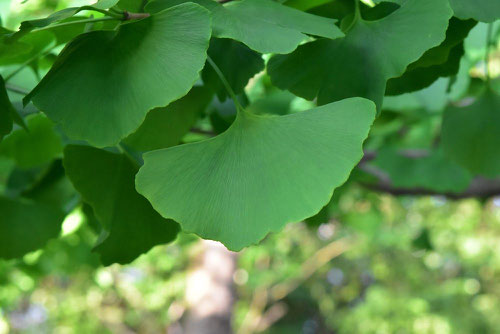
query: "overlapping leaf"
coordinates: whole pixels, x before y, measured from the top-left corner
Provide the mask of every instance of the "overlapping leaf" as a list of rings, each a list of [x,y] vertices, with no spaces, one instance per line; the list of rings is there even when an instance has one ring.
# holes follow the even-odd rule
[[[488,22],[492,22],[496,20],[500,19],[500,2],[496,0],[450,0],[450,3],[454,11],[454,15],[460,18],[464,19],[468,19],[472,18],[478,21]]]
[[[207,107],[214,95],[207,88],[198,86],[193,88],[186,96],[174,102],[166,107],[154,109],[148,113],[145,120],[141,125],[138,130],[124,140],[127,145],[138,151],[147,151],[170,147],[178,144],[182,138],[189,130],[193,126],[197,119]]]
[[[372,102],[359,98],[353,98],[303,112],[285,116],[259,116],[243,111],[239,113],[236,120],[226,132],[209,140],[146,153],[144,157],[145,163],[136,177],[136,187],[164,217],[171,218],[179,222],[184,230],[195,233],[205,238],[219,240],[232,250],[238,250],[262,239],[268,232],[279,230],[287,223],[300,221],[315,214],[329,201],[334,189],[344,183],[352,169],[362,156],[362,145],[375,115],[375,108]]]
[[[466,107],[459,107],[451,106],[446,110],[443,118],[442,133],[442,144],[445,151],[449,157],[468,169],[473,173],[491,177],[497,177],[500,173],[500,96],[488,89],[485,94],[479,98],[472,104]]]
[[[255,51],[263,53],[288,53],[292,51],[310,35],[335,39],[344,35],[334,24],[334,20],[313,15],[285,6],[271,0],[248,0],[232,1],[224,5],[211,0],[191,0],[210,10],[212,14],[214,37],[229,38],[242,42]],[[146,10],[153,13],[189,0],[156,0],[146,5]]]
[[[0,142],[5,135],[9,134],[12,130],[14,122],[21,126],[25,127],[24,121],[13,106],[9,99],[6,89],[4,79],[0,75]]]
[[[36,250],[44,246],[48,240],[58,236],[64,217],[64,213],[49,206],[20,199],[16,200],[3,197],[0,197],[0,258],[9,259],[16,258],[24,255],[29,252]]]
[[[387,80],[402,75],[408,65],[421,57],[427,50],[440,44],[445,38],[445,33],[452,13],[447,0],[408,0],[397,10],[380,20],[372,21],[356,20],[344,38],[334,40],[322,39],[302,45],[290,55],[278,55],[273,57],[268,64],[268,71],[274,84],[283,89],[287,89],[299,96],[312,100],[317,96],[319,105],[349,97],[360,96],[373,100],[380,109]]]
[[[139,21],[122,25],[118,31],[95,31],[81,35],[72,41],[61,53],[50,71],[30,94],[25,101],[31,99],[35,105],[52,119],[61,124],[66,134],[72,138],[86,140],[96,146],[102,147],[115,144],[138,128],[150,109],[164,106],[186,94],[195,82],[205,62],[210,34],[210,20],[208,11],[196,4],[186,3],[166,10]]]
[[[243,92],[245,87],[251,78],[257,73],[263,70],[265,66],[262,56],[258,53],[250,49],[243,44],[230,39],[224,39],[214,38],[211,41],[208,53],[211,58],[215,62],[222,72],[235,93],[239,94]],[[202,73],[202,78],[205,84],[216,92],[219,100],[223,101],[227,98],[227,93],[218,76],[208,63]]]
[[[64,155],[64,165],[67,175],[84,200],[92,207],[97,218],[102,225],[103,231],[95,249],[101,256],[101,261],[106,265],[114,263],[128,263],[158,244],[167,243],[175,239],[179,229],[178,224],[171,220],[163,219],[151,206],[146,199],[137,193],[134,187],[134,178],[138,168],[123,154],[117,154],[91,147],[71,145],[65,148]]]

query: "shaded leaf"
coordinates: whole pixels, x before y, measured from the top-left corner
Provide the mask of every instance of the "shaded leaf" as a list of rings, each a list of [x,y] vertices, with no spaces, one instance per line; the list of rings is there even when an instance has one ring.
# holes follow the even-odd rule
[[[27,130],[21,129],[16,130],[4,138],[0,145],[0,155],[6,156],[15,160],[17,165],[24,169],[41,166],[62,155],[62,140],[60,135],[55,131],[53,122],[48,119],[45,115],[40,113],[26,116]]]
[[[210,34],[209,12],[197,5],[188,3],[174,7],[142,20],[122,25],[118,31],[94,31],[79,36],[66,46],[49,72],[24,101],[32,100],[35,105],[52,119],[61,124],[66,134],[73,139],[86,140],[96,146],[107,146],[115,144],[138,128],[151,108],[165,106],[186,94],[195,82],[205,62]]]
[[[45,245],[47,241],[58,236],[64,216],[64,213],[49,206],[25,200],[15,200],[3,197],[0,197],[0,258],[9,259],[20,257]]]
[[[500,2],[495,0],[473,0],[475,1],[467,0],[449,0],[454,12],[454,15],[460,18],[465,19],[469,19],[471,18],[477,20],[477,21],[490,22],[500,19]]]
[[[442,132],[442,145],[445,152],[449,157],[468,169],[473,173],[493,177],[500,176],[500,96],[490,90],[488,90],[472,104],[465,107],[450,106],[445,112],[443,117]]]
[[[193,87],[193,89],[184,97],[166,107],[154,109],[148,113],[145,120],[138,130],[124,140],[126,144],[134,149],[141,151],[148,151],[178,145],[182,138],[190,129],[206,108],[212,99],[213,95],[206,87]]]
[[[146,153],[144,157],[145,163],[136,177],[136,187],[164,217],[171,218],[179,222],[185,231],[193,232],[205,238],[221,241],[230,249],[237,250],[259,241],[269,232],[281,229],[286,223],[300,221],[315,214],[329,202],[334,189],[344,183],[352,169],[362,156],[361,147],[375,116],[373,103],[364,99],[353,98],[303,112],[285,116],[257,116],[244,111],[238,114],[237,119],[226,132],[209,140]]]
[[[154,210],[146,199],[137,193],[134,187],[134,178],[138,168],[123,154],[117,154],[86,146],[69,145],[64,150],[64,165],[67,175],[84,200],[91,206],[103,230],[95,249],[100,255],[103,264],[108,265],[115,263],[128,263],[157,245],[167,243],[175,239],[179,229],[178,224],[171,220],[164,219]]]
[[[310,35],[335,39],[343,36],[342,32],[334,25],[335,21],[303,12],[280,4],[271,0],[249,0],[233,1],[223,5],[211,0],[191,0],[210,10],[212,14],[213,32],[215,37],[232,39],[242,42],[255,51],[263,53],[288,53],[292,51]],[[147,4],[146,10],[153,13],[189,0],[156,0]]]
[[[253,76],[264,69],[265,65],[261,55],[241,43],[228,39],[213,38],[208,49],[208,54],[217,65],[224,75],[233,90],[237,94],[243,93],[245,87]],[[227,93],[220,79],[211,66],[207,64],[202,73],[202,78],[205,84],[213,89],[218,96],[219,100],[223,101],[227,98]]]
[[[445,38],[445,34],[452,12],[446,0],[408,0],[397,10],[380,20],[374,21],[357,20],[347,33],[345,38],[333,40],[322,39],[302,45],[290,55],[276,55],[268,63],[268,71],[274,84],[283,89],[289,90],[295,94],[310,100],[317,97],[319,105],[349,97],[360,96],[372,99],[380,110],[387,80],[402,75],[409,64],[417,60],[427,50],[440,44]]]

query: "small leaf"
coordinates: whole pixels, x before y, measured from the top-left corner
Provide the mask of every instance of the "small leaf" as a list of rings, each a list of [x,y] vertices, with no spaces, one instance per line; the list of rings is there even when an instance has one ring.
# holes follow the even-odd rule
[[[62,140],[60,135],[55,131],[53,122],[48,119],[45,115],[39,113],[30,115],[26,119],[27,127],[28,131],[23,129],[19,129],[6,136],[0,144],[0,155],[6,156],[15,160],[17,165],[24,169],[41,166],[48,163],[54,159],[62,155]]]
[[[362,156],[362,144],[367,135],[375,114],[375,107],[369,100],[354,98],[324,106],[309,111],[283,116],[256,116],[245,111],[238,114],[237,119],[225,133],[209,140],[146,153],[144,157],[145,163],[136,176],[136,187],[164,217],[171,218],[179,222],[185,231],[193,232],[205,238],[221,241],[231,250],[238,250],[262,239],[267,233],[281,229],[286,223],[300,221],[317,213],[330,199],[334,189],[346,181],[350,172]]]
[[[472,18],[478,21],[487,22],[492,22],[496,20],[500,19],[500,1],[494,0],[450,0],[451,6],[454,12],[454,15],[462,19],[468,19]]]
[[[44,246],[47,241],[58,236],[64,217],[64,213],[49,206],[21,199],[15,200],[3,197],[0,197],[0,258],[9,259],[17,258]]]
[[[178,224],[171,220],[163,219],[151,206],[146,199],[137,193],[134,187],[134,178],[138,168],[123,154],[117,154],[86,146],[69,145],[64,150],[64,165],[67,175],[84,200],[92,207],[98,220],[102,224],[103,232],[95,249],[101,256],[101,260],[106,266],[115,263],[129,263],[143,253],[148,251],[154,246],[170,242],[175,239],[179,229]]]
[[[344,38],[333,40],[321,39],[302,45],[290,55],[276,55],[268,62],[268,71],[274,84],[280,88],[289,90],[295,94],[310,100],[317,97],[319,105],[350,97],[359,96],[369,98],[375,102],[380,111],[387,80],[402,75],[408,65],[422,56],[425,51],[440,44],[445,38],[445,33],[452,13],[447,0],[408,0],[398,9],[382,19],[374,21],[357,20]]]
[[[211,0],[191,0],[209,9],[212,13],[214,37],[233,39],[242,42],[255,51],[262,53],[288,53],[294,50],[302,42],[308,39],[308,35],[330,38],[338,38],[343,36],[342,32],[334,25],[335,21],[330,19],[306,13],[280,4],[271,0],[245,0],[230,2],[224,5]],[[147,4],[146,10],[153,13],[158,11],[189,0],[156,0]]]
[[[148,111],[156,107],[162,107],[183,96],[190,90],[204,65],[210,36],[210,21],[209,14],[203,7],[190,3],[174,7],[142,20],[122,25],[118,31],[95,31],[80,35],[66,46],[49,72],[24,101],[32,100],[34,104],[56,122],[61,124],[66,134],[73,139],[86,140],[92,144],[101,147],[114,145],[138,128],[143,121]]]
[[[138,151],[147,151],[175,146],[180,142],[182,138],[190,129],[206,108],[212,99],[213,95],[206,87],[193,87],[193,89],[184,97],[166,107],[154,109],[148,113],[145,120],[138,130],[124,140],[125,144]]]
[[[452,159],[473,173],[491,177],[496,177],[500,175],[500,96],[488,89],[485,94],[477,99],[473,104],[465,107],[459,107],[451,106],[445,112],[443,117],[442,132],[442,145],[446,154]]]

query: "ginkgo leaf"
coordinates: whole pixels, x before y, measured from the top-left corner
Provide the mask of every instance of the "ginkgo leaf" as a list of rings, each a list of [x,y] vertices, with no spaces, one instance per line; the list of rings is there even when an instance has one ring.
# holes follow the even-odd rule
[[[211,0],[156,0],[151,2],[146,6],[146,10],[153,13],[183,2],[190,1],[200,4],[212,12],[213,32],[215,37],[232,39],[242,42],[255,51],[263,53],[288,53],[296,49],[299,44],[307,39],[309,35],[317,36],[335,39],[344,36],[336,25],[334,20],[306,13],[280,4],[271,0],[249,0],[231,1],[224,5]]]
[[[334,189],[346,181],[350,172],[362,156],[362,144],[374,119],[375,107],[371,101],[359,98],[353,98],[299,113],[283,116],[260,116],[241,111],[232,125],[226,132],[209,140],[146,153],[144,157],[145,163],[136,176],[136,187],[164,217],[177,220],[185,231],[193,232],[205,238],[221,241],[231,250],[238,250],[260,240],[269,232],[281,229],[286,223],[300,221],[317,213],[330,199]]]
[[[478,21],[487,22],[492,22],[496,20],[500,19],[500,1],[494,0],[450,0],[451,6],[454,12],[454,15],[462,19],[468,19],[472,18]]]
[[[496,177],[500,175],[500,96],[490,90],[488,90],[472,104],[465,107],[450,106],[445,112],[443,117],[442,132],[441,138],[443,147],[445,152],[449,157],[468,169],[473,173],[491,177]]]
[[[424,189],[442,193],[453,192],[457,193],[465,190],[468,186],[472,178],[471,174],[464,168],[452,161],[448,159],[439,151],[430,151],[428,156],[414,158],[405,156],[392,149],[386,149],[379,152],[376,159],[373,164],[380,168],[389,175],[393,186],[398,188],[415,189]]]
[[[58,236],[64,217],[64,213],[49,206],[22,199],[13,199],[0,197],[0,258],[9,259],[20,257],[27,253],[38,249],[44,246],[48,240]]]
[[[358,96],[369,98],[375,102],[380,110],[387,80],[402,75],[408,65],[421,57],[425,51],[440,44],[445,38],[445,33],[452,13],[447,0],[408,0],[401,7],[382,19],[375,21],[366,21],[360,18],[354,21],[344,38],[334,40],[320,39],[300,46],[291,55],[276,55],[268,62],[268,71],[274,84],[280,88],[289,90],[295,94],[310,100],[317,97],[319,105],[349,97]]]
[[[124,140],[125,144],[138,151],[148,151],[158,149],[165,148],[179,144],[182,138],[189,130],[207,107],[214,95],[205,87],[193,87],[193,88],[187,95],[166,107],[154,109],[148,113],[145,120],[141,125],[138,130]]]
[[[40,28],[45,27],[51,24],[56,23],[65,19],[69,18],[78,13],[82,11],[89,10],[102,10],[110,8],[117,4],[119,0],[100,0],[95,3],[91,5],[86,6],[65,8],[65,9],[58,11],[45,18],[39,19],[30,20],[21,22],[21,24],[18,32],[15,33],[14,36],[16,38],[23,36],[31,31],[36,28]]]
[[[12,118],[18,116],[17,112],[10,101],[7,93],[5,84],[4,80],[2,76],[0,76],[0,142],[4,136],[12,131],[14,119]]]
[[[54,159],[62,155],[62,139],[59,133],[56,132],[54,123],[43,114],[39,113],[30,115],[26,118],[27,130],[20,128],[14,131],[4,138],[0,145],[0,155],[6,156],[14,159],[19,167],[26,169],[41,166],[48,163]]]
[[[148,251],[154,246],[172,241],[177,235],[179,228],[178,224],[171,220],[163,219],[151,206],[146,199],[137,193],[134,187],[134,178],[138,168],[124,154],[118,154],[86,146],[68,145],[64,151],[64,166],[67,174],[76,189],[82,196],[83,200],[91,206],[98,220],[102,224],[103,232],[95,249],[101,256],[101,261],[106,265],[114,263],[129,263],[143,253]]]
[[[66,46],[49,72],[27,97],[25,102],[31,99],[36,106],[56,122],[61,124],[66,134],[71,138],[85,140],[96,146],[110,146],[115,144],[138,128],[143,121],[148,111],[156,107],[162,107],[183,96],[190,90],[204,65],[210,36],[210,18],[207,10],[195,4],[187,3],[166,10],[139,21],[123,24],[118,31],[95,31],[80,35]]]

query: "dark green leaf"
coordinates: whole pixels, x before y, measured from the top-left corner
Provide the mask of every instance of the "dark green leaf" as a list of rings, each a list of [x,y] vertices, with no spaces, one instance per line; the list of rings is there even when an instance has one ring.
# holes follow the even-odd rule
[[[209,13],[203,8],[190,2],[164,11],[142,20],[122,25],[118,31],[95,31],[81,35],[75,39],[62,51],[53,67],[34,90],[30,94],[25,101],[31,99],[35,105],[52,119],[61,124],[66,134],[71,138],[84,140],[101,147],[115,144],[138,128],[151,108],[165,106],[186,94],[195,82],[205,62],[210,34],[210,26]]]
[[[47,241],[58,236],[64,216],[64,213],[49,206],[25,200],[15,200],[3,197],[0,197],[0,258],[9,259],[20,257],[45,245]]]
[[[290,55],[276,55],[269,61],[268,71],[274,84],[283,89],[287,89],[299,96],[311,100],[317,97],[319,105],[349,97],[360,96],[372,99],[380,110],[387,80],[402,75],[408,65],[422,56],[425,51],[440,44],[445,38],[445,34],[452,12],[446,0],[408,0],[400,8],[381,20],[371,21],[357,20],[348,32],[345,38],[334,40],[322,39],[302,45]]]
[[[107,151],[85,146],[70,145],[65,148],[64,155],[64,165],[67,175],[84,200],[92,207],[97,218],[104,229],[95,249],[101,256],[101,261],[106,265],[114,263],[129,263],[143,253],[148,251],[156,245],[167,243],[175,239],[179,229],[178,224],[171,220],[164,219],[154,210],[146,199],[137,193],[134,187],[134,178],[138,168],[125,155],[112,153]]]

